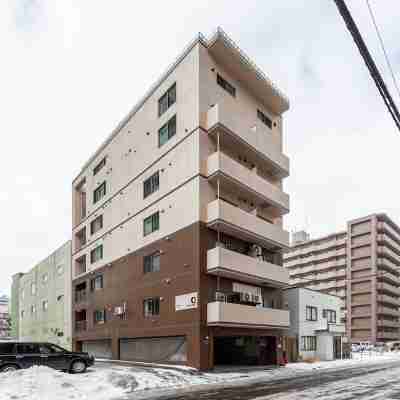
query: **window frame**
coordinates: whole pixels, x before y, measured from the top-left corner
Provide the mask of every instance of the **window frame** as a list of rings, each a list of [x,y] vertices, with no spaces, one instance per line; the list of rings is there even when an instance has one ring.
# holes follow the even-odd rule
[[[259,109],[257,109],[257,118],[265,125],[270,129],[272,129],[273,123],[273,122],[264,112]]]
[[[94,325],[100,325],[105,323],[106,321],[106,309],[102,309],[98,310],[97,309],[93,311],[93,321]],[[99,315],[102,315],[102,319],[97,319],[98,314]]]
[[[217,84],[221,87],[233,97],[236,98],[236,87],[234,86],[227,80],[218,73],[217,74]]]
[[[104,289],[104,279],[103,274],[99,274],[90,280],[90,290],[91,292],[100,290]],[[100,287],[96,287],[96,283],[97,281],[101,282],[101,283]]]
[[[314,306],[311,306],[307,305],[306,308],[306,320],[309,321],[314,321],[312,322],[318,321],[318,308]],[[315,317],[314,319],[313,311],[315,311]]]
[[[158,133],[158,145],[159,149],[161,147],[168,142],[171,138],[175,136],[177,131],[177,120],[176,113],[175,115],[171,117],[168,121],[159,128]],[[163,130],[166,129],[166,140],[162,142],[161,139],[161,131]],[[174,127],[173,133],[171,126],[175,126]]]
[[[93,204],[94,204],[98,203],[101,199],[105,197],[107,193],[106,188],[106,181],[103,181],[93,192]],[[98,198],[98,193],[102,193],[103,191],[103,194],[99,197]]]
[[[328,323],[336,324],[337,319],[337,315],[336,310],[330,309],[324,309],[323,312],[323,318],[326,318]],[[333,319],[332,317],[333,315]]]
[[[157,211],[144,219],[143,222],[143,235],[144,237],[149,235],[159,230],[160,228],[160,222],[159,211]],[[151,220],[151,231],[147,232],[146,231],[146,222],[149,220]]]
[[[158,251],[144,256],[143,259],[143,273],[146,274],[155,272],[159,272],[161,268],[161,261],[160,252]],[[158,266],[156,269],[154,266],[154,259],[158,257]]]
[[[95,234],[102,229],[103,229],[103,214],[99,214],[95,219],[90,222],[90,231],[91,235],[93,235]],[[98,229],[94,230],[95,224],[98,222],[96,221],[101,221],[100,225],[101,225]]]
[[[43,312],[47,312],[48,310],[49,303],[48,300],[42,300],[42,310]]]
[[[104,156],[95,166],[93,169],[93,176],[97,175],[104,167],[106,164],[106,156]]]
[[[160,184],[160,177],[159,170],[158,170],[145,180],[143,182],[143,199],[147,198],[149,196],[159,190]],[[146,185],[150,186],[149,187],[146,191]]]
[[[317,337],[315,336],[301,336],[301,351],[316,351],[317,349]]]
[[[90,263],[93,264],[103,259],[104,253],[103,244],[101,244],[97,246],[90,251]],[[98,250],[100,253],[100,257],[95,259],[95,255]],[[99,250],[100,249],[102,250]]]
[[[176,103],[177,99],[176,82],[174,82],[167,90],[158,100],[158,116],[161,117],[172,105]],[[166,99],[166,105],[161,106]],[[174,96],[171,95],[171,93],[174,93]]]
[[[160,297],[148,297],[144,299],[143,300],[143,314],[144,318],[149,318],[156,317],[160,315]]]

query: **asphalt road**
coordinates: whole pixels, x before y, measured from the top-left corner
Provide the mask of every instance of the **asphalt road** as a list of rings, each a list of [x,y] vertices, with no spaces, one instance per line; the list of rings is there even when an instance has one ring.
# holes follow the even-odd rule
[[[262,381],[230,386],[219,385],[212,387],[187,390],[165,392],[161,395],[153,396],[150,398],[156,400],[217,400],[286,399],[295,400],[300,398],[306,400],[322,399],[337,400],[344,399],[348,400],[377,399],[381,400],[400,399],[400,361],[357,367],[353,367],[344,369],[313,371],[306,375],[273,381]]]

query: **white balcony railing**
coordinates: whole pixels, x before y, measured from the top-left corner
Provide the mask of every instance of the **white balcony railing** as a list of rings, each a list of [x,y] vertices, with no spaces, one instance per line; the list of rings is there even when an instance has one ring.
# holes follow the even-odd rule
[[[289,282],[289,275],[287,270],[283,267],[236,252],[221,247],[217,247],[207,252],[207,272],[211,274],[225,277],[233,279],[239,279],[246,282],[253,283],[262,283],[278,287],[286,286]]]
[[[207,207],[207,223],[210,228],[216,227],[221,231],[229,234],[233,234],[246,240],[263,245],[266,244],[275,245],[286,248],[289,246],[289,233],[277,225],[272,224],[258,217],[228,203],[220,199],[218,199],[209,203]]]
[[[213,326],[228,326],[233,327],[256,328],[258,327],[262,328],[267,327],[288,329],[290,325],[289,311],[285,310],[257,307],[239,304],[214,301],[208,304],[207,311],[207,324]]]

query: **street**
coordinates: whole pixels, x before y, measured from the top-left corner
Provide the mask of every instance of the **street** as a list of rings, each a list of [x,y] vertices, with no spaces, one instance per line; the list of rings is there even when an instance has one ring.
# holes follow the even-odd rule
[[[297,399],[310,400],[318,399],[329,400],[374,399],[400,399],[400,360],[377,365],[355,366],[348,368],[336,370],[311,371],[301,376],[295,376],[289,379],[281,379],[269,382],[265,379],[259,379],[257,383],[253,381],[249,383],[236,385],[226,384],[214,386],[210,388],[198,390],[171,391],[160,396],[150,397],[155,400],[247,400],[256,399],[293,400]]]

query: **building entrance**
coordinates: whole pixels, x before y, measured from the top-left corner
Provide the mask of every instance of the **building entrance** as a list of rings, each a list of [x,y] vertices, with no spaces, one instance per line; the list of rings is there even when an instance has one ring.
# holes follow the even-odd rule
[[[277,364],[277,348],[276,337],[270,336],[234,336],[230,337],[214,337],[214,365],[272,365]]]

